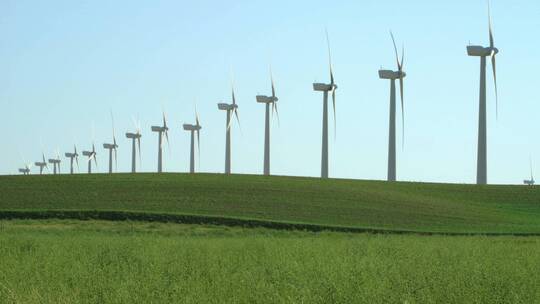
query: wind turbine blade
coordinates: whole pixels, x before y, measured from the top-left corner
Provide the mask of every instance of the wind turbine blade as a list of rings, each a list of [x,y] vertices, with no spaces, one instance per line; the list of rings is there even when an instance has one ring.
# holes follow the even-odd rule
[[[273,113],[275,110],[276,117],[278,122],[278,126],[280,126],[280,121],[278,111],[277,105],[274,101],[273,104]]]
[[[234,89],[234,85],[232,85],[232,104],[234,105],[236,104],[235,93]]]
[[[491,57],[492,68],[493,72],[494,85],[495,89],[496,103],[496,118],[498,118],[498,91],[497,87],[496,68],[496,62],[494,53]]]
[[[271,81],[272,97],[276,98],[275,90],[275,86],[273,76],[272,69],[270,65],[270,71]]]
[[[488,0],[488,16],[489,34],[490,48],[493,48],[494,46],[494,40],[492,30],[491,17],[490,8],[490,4]]]
[[[334,82],[334,79],[332,66],[331,53],[330,42],[328,33],[327,29],[325,29],[327,44],[328,51],[329,63],[329,67],[331,83],[333,86]]]
[[[237,121],[240,129],[241,131],[241,126],[239,118],[237,109],[234,110],[234,111],[236,118]]]
[[[398,53],[398,52],[395,41],[392,31],[390,31],[391,38],[392,40],[395,53],[396,61],[398,69],[399,70],[401,71],[401,64],[399,60]]]

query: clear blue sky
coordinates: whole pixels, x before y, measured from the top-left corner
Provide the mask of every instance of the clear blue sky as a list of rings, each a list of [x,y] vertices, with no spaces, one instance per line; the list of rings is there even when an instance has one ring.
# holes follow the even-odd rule
[[[233,128],[233,171],[237,173],[261,173],[263,157],[264,106],[255,102],[255,94],[270,94],[268,64],[272,64],[279,98],[280,124],[272,127],[272,170],[273,174],[319,176],[320,170],[322,96],[310,88],[313,81],[328,81],[327,53],[324,30],[327,26],[331,38],[335,76],[339,86],[337,104],[337,138],[330,141],[330,174],[333,178],[386,179],[389,83],[378,78],[377,71],[380,67],[395,68],[392,46],[388,31],[392,29],[399,44],[405,43],[406,53],[405,65],[406,141],[404,150],[398,149],[398,180],[471,183],[475,181],[478,108],[479,58],[467,57],[465,48],[468,43],[488,45],[486,1],[451,1],[240,1],[57,1],[2,0],[0,4],[0,126],[3,135],[0,174],[12,174],[27,161],[38,161],[43,150],[48,158],[58,148],[63,155],[76,143],[79,149],[89,149],[94,136],[99,153],[100,171],[107,169],[107,155],[101,144],[111,138],[110,109],[114,113],[119,145],[119,171],[128,171],[130,167],[130,143],[122,134],[133,128],[131,117],[140,117],[143,129],[142,171],[156,170],[157,137],[149,127],[160,123],[162,107],[167,111],[170,127],[170,153],[165,150],[165,171],[187,171],[189,167],[189,134],[181,130],[181,123],[194,122],[194,101],[197,100],[203,129],[201,133],[201,171],[223,172],[225,113],[217,110],[216,102],[230,101],[231,68],[235,79],[242,129]],[[492,4],[493,27],[498,54],[499,118],[496,122],[492,76],[488,73],[488,174],[490,183],[518,183],[528,176],[530,154],[533,158],[535,171],[540,173],[540,142],[538,138],[540,106],[537,96],[540,49],[538,39],[540,24],[540,2],[529,0],[503,1],[494,0]],[[398,128],[398,146],[401,147],[401,132]],[[69,169],[64,157],[63,170]]]

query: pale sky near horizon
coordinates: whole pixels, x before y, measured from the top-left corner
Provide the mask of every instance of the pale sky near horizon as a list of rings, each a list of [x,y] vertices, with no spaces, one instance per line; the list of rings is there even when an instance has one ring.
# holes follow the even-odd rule
[[[40,160],[42,150],[49,159],[58,148],[62,156],[76,144],[79,150],[90,149],[93,137],[96,143],[100,172],[106,171],[109,157],[101,144],[111,140],[111,109],[114,114],[119,150],[118,171],[130,171],[131,143],[123,134],[133,128],[132,117],[140,118],[142,128],[142,171],[155,171],[157,160],[157,134],[150,131],[150,126],[160,124],[162,108],[167,112],[170,129],[170,152],[165,148],[164,167],[167,172],[185,172],[189,170],[189,134],[181,129],[182,123],[194,123],[194,105],[196,99],[202,124],[200,169],[204,172],[224,172],[225,113],[217,109],[217,102],[230,102],[230,83],[234,76],[242,130],[233,125],[232,168],[234,173],[260,174],[263,168],[264,106],[255,102],[255,94],[270,94],[269,64],[273,66],[281,125],[274,121],[272,129],[272,174],[317,177],[320,173],[322,94],[312,91],[312,81],[329,82],[325,27],[330,35],[337,90],[337,138],[333,137],[333,123],[330,119],[330,177],[386,180],[388,139],[389,81],[377,79],[379,67],[396,69],[389,29],[393,31],[399,46],[405,44],[405,147],[401,150],[401,115],[398,111],[397,132],[397,180],[411,181],[470,183],[475,182],[478,110],[479,58],[466,56],[467,43],[488,45],[487,6],[484,0],[428,1],[277,1],[53,1],[3,0],[0,5],[0,126],[3,132],[0,174],[13,174],[26,163]],[[497,59],[499,98],[499,118],[495,119],[495,100],[491,67],[488,63],[488,182],[493,183],[520,183],[529,176],[529,156],[533,161],[533,171],[540,174],[540,143],[538,136],[540,107],[535,94],[540,66],[540,43],[536,40],[540,26],[540,2],[530,0],[505,1],[492,0],[491,7],[495,44],[500,50]],[[63,157],[62,172],[68,172],[68,160]],[[80,157],[81,172],[86,170],[85,160]]]

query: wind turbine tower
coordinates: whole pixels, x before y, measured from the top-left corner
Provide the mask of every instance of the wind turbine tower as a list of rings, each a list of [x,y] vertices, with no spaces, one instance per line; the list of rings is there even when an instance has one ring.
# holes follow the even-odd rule
[[[238,113],[238,105],[236,104],[234,88],[233,86],[232,91],[232,104],[222,103],[218,103],[218,109],[221,110],[226,111],[226,136],[225,159],[225,174],[231,174],[231,135],[232,113],[234,113],[240,127],[240,123]]]
[[[152,126],[151,129],[153,132],[157,132],[159,134],[158,147],[158,167],[157,172],[160,173],[162,172],[162,161],[163,141],[163,135],[165,135],[165,138],[167,142],[167,144],[169,143],[168,138],[168,129],[166,120],[165,113],[163,113],[163,126]]]
[[[396,44],[392,33],[390,32],[395,52],[397,67],[397,71],[387,70],[380,69],[378,72],[380,79],[389,79],[391,84],[390,91],[390,105],[389,128],[388,162],[387,181],[396,181],[396,86],[395,82],[399,79],[402,115],[402,131],[404,135],[404,114],[403,91],[403,80],[407,74],[403,71],[404,49],[402,49],[402,53],[401,60],[399,59]]]
[[[491,60],[495,90],[496,104],[496,114],[498,117],[498,99],[496,73],[496,63],[495,56],[499,51],[494,45],[489,4],[488,2],[488,15],[489,37],[489,46],[485,47],[477,45],[471,45],[467,46],[467,52],[468,56],[480,57],[480,80],[479,103],[479,118],[478,135],[477,168],[477,175],[476,184],[483,185],[487,184],[487,130],[486,79],[486,58],[491,56]]]
[[[197,139],[197,150],[199,154],[199,161],[200,159],[200,130],[203,128],[200,124],[198,114],[196,110],[196,123],[195,125],[189,124],[183,124],[183,129],[190,132],[191,134],[190,156],[190,173],[195,173],[195,140],[194,138],[196,135]]]
[[[328,178],[329,173],[328,152],[328,93],[332,91],[332,98],[334,114],[334,128],[335,130],[336,118],[336,114],[335,110],[336,104],[336,97],[335,93],[337,88],[337,84],[335,84],[332,66],[330,48],[330,44],[327,31],[326,34],[329,59],[330,80],[330,84],[320,83],[313,83],[313,90],[323,92],[323,111],[322,134],[322,142],[321,165],[321,178]]]
[[[264,175],[270,175],[270,107],[272,107],[272,114],[275,110],[276,115],[278,115],[276,101],[277,103],[278,99],[275,94],[275,88],[273,78],[271,73],[271,80],[272,96],[258,95],[256,97],[256,102],[265,104],[265,130],[264,153],[264,166],[263,171]]]

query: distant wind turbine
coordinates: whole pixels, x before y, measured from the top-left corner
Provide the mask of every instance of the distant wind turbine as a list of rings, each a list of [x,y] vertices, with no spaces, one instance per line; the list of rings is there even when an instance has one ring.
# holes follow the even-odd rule
[[[29,164],[25,164],[24,168],[19,168],[18,171],[24,175],[29,175],[30,173],[31,163],[27,163]]]
[[[399,58],[398,53],[393,34],[390,32],[394,48],[397,66],[398,71],[388,70],[379,70],[378,73],[380,79],[389,79],[391,83],[390,94],[390,106],[389,129],[388,161],[388,170],[387,181],[396,181],[396,114],[396,87],[395,83],[396,79],[399,79],[402,116],[402,131],[404,135],[404,113],[403,90],[403,80],[406,76],[406,74],[403,70],[404,54],[404,47],[402,51],[401,61]]]
[[[265,128],[264,151],[264,164],[263,171],[264,175],[270,175],[270,105],[272,108],[272,113],[276,113],[278,116],[277,105],[278,98],[276,97],[273,77],[270,71],[271,80],[271,84],[272,96],[258,95],[256,97],[256,102],[265,104]]]
[[[65,157],[69,158],[70,160],[70,174],[72,174],[74,173],[74,169],[73,165],[74,159],[76,162],[77,167],[79,170],[79,165],[78,158],[79,154],[77,153],[77,149],[75,145],[74,146],[74,152],[72,153],[69,152],[65,153]]]
[[[489,1],[488,3],[488,15],[489,37],[489,47],[485,47],[476,45],[471,45],[467,46],[467,52],[468,56],[480,57],[480,81],[479,104],[479,116],[478,139],[477,166],[477,184],[482,185],[487,184],[487,139],[486,88],[486,57],[491,57],[491,62],[492,66],[496,101],[496,114],[498,117],[498,99],[496,73],[496,63],[495,56],[499,51],[494,45],[494,40],[492,31]]]
[[[42,153],[42,161],[40,162],[36,162],[33,164],[37,167],[39,167],[40,173],[38,174],[42,175],[43,173],[43,168],[47,168],[48,170],[47,162],[45,158],[44,153]]]
[[[218,103],[218,109],[221,110],[226,111],[226,137],[225,160],[225,174],[231,174],[231,147],[230,143],[231,139],[231,135],[232,113],[234,113],[240,127],[240,122],[238,114],[238,106],[236,103],[234,87],[233,85],[232,90],[232,104],[222,103]]]
[[[95,146],[93,142],[92,144],[92,151],[84,151],[82,152],[83,156],[87,156],[88,168],[88,174],[91,174],[92,172],[92,160],[93,160],[96,166],[96,170],[98,165],[97,162],[97,154],[95,150]]]
[[[158,145],[158,167],[157,172],[160,173],[162,172],[162,161],[163,141],[163,135],[165,135],[165,138],[167,142],[167,144],[169,144],[168,135],[168,130],[165,113],[163,111],[163,126],[152,126],[151,129],[154,132],[158,132],[159,136]]]
[[[115,136],[114,123],[114,119],[111,112],[112,126],[112,131],[113,143],[104,143],[102,148],[110,150],[109,151],[109,174],[113,174],[113,156],[114,156],[115,164],[115,168],[117,168],[117,149],[118,147]],[[114,154],[113,153],[114,150]]]
[[[139,155],[139,163],[141,163],[141,148],[140,150],[141,142],[141,136],[142,138],[140,125],[139,123],[135,123],[136,131],[135,133],[128,132],[124,135],[128,138],[132,140],[132,168],[131,172],[134,173],[136,172],[136,156],[137,152],[135,147],[138,147]],[[136,141],[137,142],[137,146],[136,145]]]
[[[332,99],[334,114],[334,131],[336,128],[336,96],[337,84],[335,84],[332,66],[330,47],[328,32],[326,32],[328,51],[329,60],[330,80],[330,84],[320,83],[313,83],[313,87],[314,91],[323,91],[323,111],[322,134],[322,142],[321,165],[321,178],[328,178],[329,173],[328,152],[328,93],[332,91]]]
[[[53,164],[53,174],[60,174],[60,165],[61,161],[60,158],[59,153],[57,150],[56,157],[56,158],[47,160],[49,163]]]
[[[535,184],[535,180],[534,179],[533,174],[532,159],[530,159],[530,179],[528,180],[524,180],[524,184],[527,185],[531,185],[531,186]]]
[[[196,117],[196,123],[195,125],[189,124],[183,124],[183,129],[190,132],[191,133],[190,156],[190,173],[195,173],[195,152],[194,154],[195,146],[195,140],[194,138],[196,135],[197,139],[197,150],[199,154],[198,157],[199,161],[200,159],[200,129],[201,131],[202,127],[200,124],[199,118],[197,110],[195,111]]]

